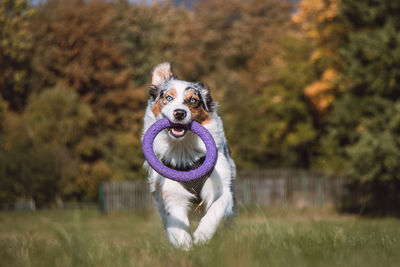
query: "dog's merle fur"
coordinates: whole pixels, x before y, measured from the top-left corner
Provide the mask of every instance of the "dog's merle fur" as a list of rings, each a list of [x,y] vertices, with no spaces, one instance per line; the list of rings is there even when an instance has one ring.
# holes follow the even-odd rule
[[[190,82],[179,80],[172,71],[171,63],[162,63],[154,68],[152,75],[152,84],[148,90],[150,97],[144,119],[143,134],[155,121],[166,117],[172,122],[184,124],[188,124],[195,120],[202,124],[212,135],[217,145],[218,157],[215,167],[210,176],[203,179],[201,186],[180,183],[163,177],[156,172],[145,162],[145,167],[148,171],[148,179],[155,204],[161,217],[170,242],[175,246],[185,249],[189,249],[193,243],[198,244],[207,242],[214,234],[221,220],[232,216],[234,211],[233,181],[236,175],[236,167],[230,155],[225,136],[221,119],[217,114],[217,103],[213,101],[208,87],[200,82]],[[205,145],[198,136],[191,132],[177,129],[164,129],[156,138],[154,142],[154,150],[156,154],[163,163],[175,169],[191,169],[196,167],[205,154]],[[205,214],[191,237],[188,212],[193,202],[199,198],[204,205]],[[184,118],[174,116],[178,110],[186,114]]]

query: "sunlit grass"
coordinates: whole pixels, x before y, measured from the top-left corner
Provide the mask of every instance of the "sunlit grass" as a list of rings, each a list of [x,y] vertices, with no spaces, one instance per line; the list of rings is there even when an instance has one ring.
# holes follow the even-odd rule
[[[50,210],[31,212],[0,212],[0,266],[182,266],[397,266],[400,261],[400,219],[363,219],[349,216],[345,217],[322,211],[301,211],[275,210],[263,211],[255,209],[241,212],[234,224],[227,229],[221,229],[208,245],[197,247],[188,252],[177,250],[170,246],[163,231],[158,216],[152,212],[143,212],[138,214],[127,212],[121,212],[105,215],[100,214],[97,210]]]

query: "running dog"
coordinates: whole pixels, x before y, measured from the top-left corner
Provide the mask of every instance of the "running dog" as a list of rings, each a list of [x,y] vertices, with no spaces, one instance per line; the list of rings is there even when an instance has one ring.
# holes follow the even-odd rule
[[[155,204],[159,213],[169,240],[176,247],[188,250],[194,244],[202,244],[211,239],[222,219],[231,217],[234,212],[233,182],[236,175],[236,167],[230,155],[225,136],[221,119],[217,114],[217,103],[212,100],[208,86],[198,82],[189,82],[177,79],[176,75],[172,72],[172,65],[168,63],[162,63],[154,68],[152,74],[152,83],[148,90],[150,96],[144,118],[143,135],[154,122],[163,118],[168,118],[172,123],[189,124],[193,121],[197,121],[211,133],[217,146],[218,158],[214,169],[209,176],[187,182],[177,182],[160,175],[145,162],[144,166],[148,172],[148,179]],[[205,145],[199,137],[190,131],[179,128],[167,128],[160,132],[154,142],[154,152],[163,164],[177,170],[187,171],[196,168],[201,165],[205,158]],[[191,237],[188,212],[193,203],[204,204],[205,214],[201,219],[197,228]]]

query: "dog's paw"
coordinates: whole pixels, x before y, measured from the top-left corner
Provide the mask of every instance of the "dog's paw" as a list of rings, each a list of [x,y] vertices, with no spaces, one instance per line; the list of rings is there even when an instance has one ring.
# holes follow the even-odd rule
[[[202,245],[206,243],[211,239],[212,235],[212,233],[210,233],[197,229],[193,234],[194,240],[194,244],[197,245]]]
[[[169,239],[169,240],[173,245],[174,247],[187,251],[192,247],[192,239],[191,235],[187,232],[182,230],[176,230],[174,231],[169,231],[168,235]]]

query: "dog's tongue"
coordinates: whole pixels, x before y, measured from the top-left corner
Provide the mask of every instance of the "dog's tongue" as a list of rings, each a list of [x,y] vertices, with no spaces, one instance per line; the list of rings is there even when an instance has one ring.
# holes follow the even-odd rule
[[[172,132],[174,135],[180,137],[178,136],[183,136],[184,132],[184,129],[182,128],[172,128]]]

